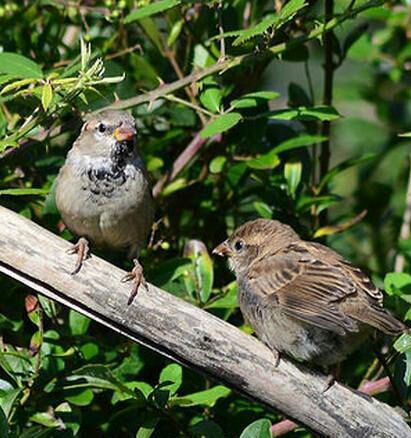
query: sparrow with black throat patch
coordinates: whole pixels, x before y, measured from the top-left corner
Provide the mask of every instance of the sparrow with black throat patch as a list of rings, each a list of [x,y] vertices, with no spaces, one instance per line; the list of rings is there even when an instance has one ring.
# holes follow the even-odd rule
[[[56,204],[66,226],[80,238],[77,244],[73,247],[72,252],[77,254],[77,260],[72,275],[78,273],[89,251],[89,241],[99,247],[120,250],[128,250],[129,256],[134,257],[134,268],[123,280],[133,280],[133,287],[128,301],[130,305],[136,295],[141,284],[145,285],[143,270],[137,259],[150,231],[154,215],[154,202],[146,169],[136,146],[136,131],[134,118],[128,112],[108,110],[92,116],[84,123],[79,136],[68,153],[66,160],[57,177],[55,194]]]

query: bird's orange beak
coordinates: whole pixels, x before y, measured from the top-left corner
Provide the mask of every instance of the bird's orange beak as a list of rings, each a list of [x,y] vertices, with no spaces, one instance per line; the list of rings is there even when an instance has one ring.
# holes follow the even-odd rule
[[[117,142],[126,141],[132,141],[136,133],[136,131],[132,128],[119,127],[114,130],[114,131],[113,135]]]
[[[212,253],[223,257],[224,256],[229,256],[233,253],[232,252],[228,244],[228,241],[226,240],[213,249]]]

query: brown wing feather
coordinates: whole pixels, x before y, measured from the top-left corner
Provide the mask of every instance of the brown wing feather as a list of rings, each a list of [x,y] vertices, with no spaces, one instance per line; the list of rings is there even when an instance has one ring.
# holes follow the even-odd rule
[[[319,327],[341,334],[347,331],[353,332],[358,331],[358,326],[355,320],[341,311],[339,303],[351,294],[356,292],[354,284],[349,278],[345,278],[337,268],[315,259],[307,252],[295,252],[291,249],[281,254],[265,257],[263,263],[256,263],[249,272],[249,285],[252,289],[266,295],[268,300],[275,300],[281,312],[289,316]]]
[[[382,307],[382,293],[360,269],[352,265],[336,253],[323,245],[305,242],[290,245],[280,254],[273,254],[255,263],[249,271],[249,280],[251,288],[259,291],[270,300],[275,300],[276,304],[283,313],[304,322],[341,334],[358,331],[358,321],[372,326],[390,335],[394,335],[408,329],[405,325],[394,317]]]

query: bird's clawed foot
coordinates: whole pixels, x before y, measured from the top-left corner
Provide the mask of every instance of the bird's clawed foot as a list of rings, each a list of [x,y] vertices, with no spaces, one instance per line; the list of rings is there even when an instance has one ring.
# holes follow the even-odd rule
[[[334,375],[332,374],[328,374],[326,377],[326,379],[323,387],[321,392],[324,394],[325,393],[333,386],[336,381],[336,379]]]
[[[324,386],[322,390],[323,393],[327,392],[334,384],[340,376],[341,368],[340,363],[335,364],[329,367],[325,367],[324,371],[328,372],[326,376],[326,380]]]
[[[281,355],[280,351],[273,349],[272,351],[274,359],[274,366],[276,369],[279,365],[281,357]]]
[[[133,261],[135,265],[131,272],[127,274],[122,278],[121,282],[133,281],[132,289],[128,300],[127,305],[131,305],[138,292],[140,285],[142,285],[148,290],[147,284],[143,274],[143,269],[138,260],[134,259]]]
[[[85,260],[90,257],[89,243],[87,239],[83,237],[81,237],[75,245],[66,252],[69,254],[77,254],[77,258],[76,263],[74,269],[71,273],[71,275],[73,275],[77,274],[80,270],[82,266],[84,260]]]

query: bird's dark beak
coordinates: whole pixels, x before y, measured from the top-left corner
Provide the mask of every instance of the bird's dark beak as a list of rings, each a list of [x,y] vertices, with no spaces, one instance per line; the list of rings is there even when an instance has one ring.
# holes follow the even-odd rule
[[[232,253],[227,240],[226,240],[213,249],[212,253],[223,257],[224,256],[230,256]]]
[[[133,140],[136,133],[135,129],[134,129],[130,127],[119,127],[114,130],[113,137],[114,137],[116,141],[120,142],[125,141],[131,141]]]

